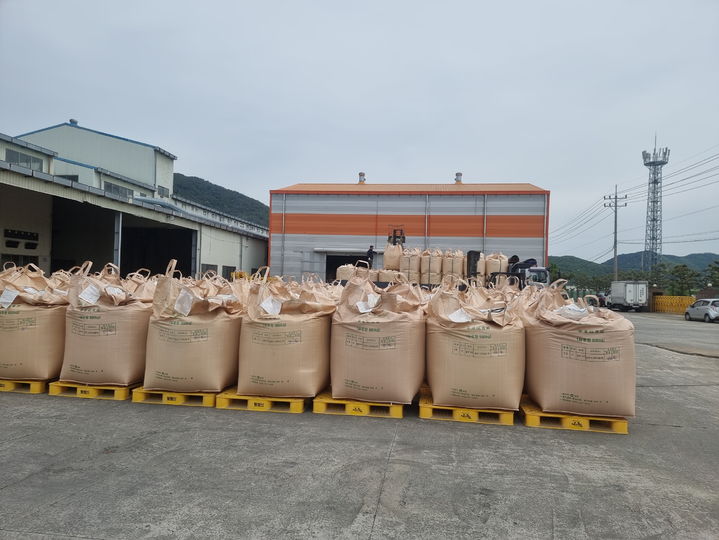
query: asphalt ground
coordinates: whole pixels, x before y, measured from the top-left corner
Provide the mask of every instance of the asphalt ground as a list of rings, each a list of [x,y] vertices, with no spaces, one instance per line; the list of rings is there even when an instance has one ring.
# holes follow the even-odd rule
[[[629,436],[513,426],[496,426],[420,420],[414,408],[401,420],[303,414],[298,415],[235,411],[0,393],[0,538],[536,538],[718,538],[719,526],[719,324],[687,323],[678,316],[628,313],[637,326],[637,417],[630,421]],[[704,356],[674,352],[689,345]]]

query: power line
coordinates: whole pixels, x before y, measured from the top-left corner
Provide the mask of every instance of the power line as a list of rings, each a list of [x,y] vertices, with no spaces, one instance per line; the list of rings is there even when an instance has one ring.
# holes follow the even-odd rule
[[[719,237],[710,237],[712,238],[695,239],[685,240],[681,240],[665,242],[663,243],[674,244],[679,244],[693,242],[702,242],[715,240],[719,240]],[[620,244],[641,244],[644,242],[638,242],[635,241],[631,242],[620,242]]]
[[[595,257],[589,260],[592,262],[595,262],[603,258],[613,251],[613,246],[611,246],[608,250]]]
[[[556,240],[561,239],[576,232],[577,227],[581,227],[589,223],[598,217],[602,214],[604,210],[604,206],[599,206],[595,211],[585,217],[583,223],[578,223],[571,228],[559,233],[554,234],[552,237]]]
[[[584,224],[588,226],[583,229],[576,231],[576,233],[571,236],[563,238],[559,240],[554,240],[553,243],[556,244],[560,244],[570,240],[579,236],[589,230],[593,228],[600,223],[604,221],[611,216],[611,213],[606,213],[603,218],[596,222],[591,224]]]

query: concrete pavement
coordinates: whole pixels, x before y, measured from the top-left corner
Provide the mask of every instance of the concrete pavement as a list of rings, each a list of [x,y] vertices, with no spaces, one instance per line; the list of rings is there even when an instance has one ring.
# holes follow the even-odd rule
[[[629,436],[513,427],[419,420],[414,409],[402,420],[334,416],[261,413],[0,393],[0,538],[489,538],[713,538],[719,533],[719,359],[681,354],[649,345],[638,345],[637,418],[631,421]],[[637,326],[637,341],[665,342],[678,328],[672,319],[629,315]],[[701,346],[719,357],[719,340]]]

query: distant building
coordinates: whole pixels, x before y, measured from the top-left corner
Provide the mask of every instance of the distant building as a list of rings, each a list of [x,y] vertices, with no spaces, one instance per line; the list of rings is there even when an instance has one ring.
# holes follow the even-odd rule
[[[273,274],[301,276],[305,272],[317,273],[329,280],[335,279],[338,265],[356,262],[358,258],[363,258],[369,246],[373,245],[379,254],[374,261],[375,269],[383,266],[383,247],[394,230],[401,229],[406,237],[405,247],[424,249],[430,248],[472,250],[488,253],[497,252],[519,256],[520,260],[534,258],[542,264],[547,264],[548,245],[549,191],[527,183],[463,183],[459,172],[454,182],[441,184],[415,184],[369,183],[362,172],[358,183],[303,183],[270,191],[270,259]]]
[[[170,258],[178,258],[178,267],[185,275],[213,270],[227,277],[233,271],[240,270],[248,272],[265,264],[268,233],[267,228],[174,195],[173,176],[174,155],[157,146],[86,128],[72,121],[13,137],[0,134],[0,262],[35,263],[46,271],[73,266],[92,259],[98,266],[110,261],[121,266],[124,273],[144,266],[154,272],[162,271]]]

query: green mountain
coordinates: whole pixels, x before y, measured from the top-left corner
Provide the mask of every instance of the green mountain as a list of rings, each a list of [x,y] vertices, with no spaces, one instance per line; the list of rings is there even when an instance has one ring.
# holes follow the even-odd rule
[[[261,202],[235,191],[220,186],[198,177],[184,175],[180,173],[174,173],[174,193],[181,197],[218,210],[225,213],[250,222],[265,226],[269,225],[269,207]]]
[[[601,263],[596,263],[572,256],[549,256],[549,263],[555,265],[561,270],[563,275],[574,274],[582,274],[594,277],[613,273],[613,258]],[[661,260],[671,266],[683,264],[701,273],[710,263],[719,259],[719,254],[711,253],[699,253],[685,256],[663,255]],[[642,251],[633,253],[618,255],[618,264],[620,271],[635,270],[641,270]]]
[[[719,255],[712,253],[698,253],[685,256],[666,255],[662,255],[662,261],[671,266],[682,264],[688,265],[686,266],[697,271],[702,271],[712,262],[719,259]],[[634,253],[618,255],[618,264],[621,269],[626,270],[641,270],[641,265],[642,251]],[[611,272],[613,268],[613,259],[610,259],[601,264]]]

